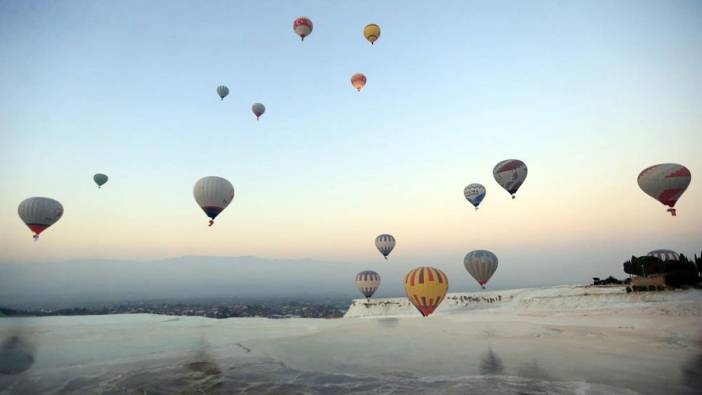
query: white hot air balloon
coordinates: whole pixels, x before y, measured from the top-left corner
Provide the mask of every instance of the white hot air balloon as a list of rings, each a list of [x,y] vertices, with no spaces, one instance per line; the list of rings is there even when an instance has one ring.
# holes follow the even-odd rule
[[[481,286],[484,290],[486,284],[495,272],[498,266],[498,260],[495,254],[486,250],[476,250],[468,253],[464,259],[464,266],[468,272]]]
[[[233,186],[229,181],[223,178],[214,176],[208,176],[197,181],[194,187],[193,192],[195,199],[198,204],[210,219],[209,226],[212,226],[215,218],[230,204],[234,197],[235,193]]]
[[[375,240],[375,247],[379,250],[386,260],[388,256],[394,248],[396,243],[395,239],[392,235],[386,234],[382,234],[377,236]]]
[[[685,166],[673,163],[664,163],[648,167],[640,172],[637,180],[640,187],[644,192],[668,207],[668,211],[674,216],[676,215],[676,210],[674,206],[690,184],[691,180],[691,173]]]
[[[252,111],[256,117],[257,120],[259,120],[259,117],[263,114],[264,114],[266,110],[265,106],[261,103],[254,103],[252,106]]]
[[[27,225],[34,234],[33,239],[37,240],[40,234],[49,227],[58,221],[62,216],[64,211],[62,205],[57,201],[53,199],[44,197],[32,197],[22,201],[18,207],[18,213],[23,222]]]
[[[499,162],[494,168],[492,172],[497,183],[510,193],[513,199],[515,198],[515,194],[525,180],[527,175],[527,168],[524,162],[514,159],[510,159]]]
[[[357,287],[362,294],[368,299],[372,296],[379,287],[381,282],[380,275],[374,271],[369,270],[367,271],[363,271],[357,274],[355,282]]]
[[[229,94],[229,90],[227,86],[223,85],[219,85],[216,90],[218,95],[221,99],[222,100]]]
[[[467,200],[475,207],[475,210],[478,210],[478,207],[484,198],[486,194],[486,188],[482,184],[476,183],[472,183],[474,184],[470,184],[464,188],[464,195]]]

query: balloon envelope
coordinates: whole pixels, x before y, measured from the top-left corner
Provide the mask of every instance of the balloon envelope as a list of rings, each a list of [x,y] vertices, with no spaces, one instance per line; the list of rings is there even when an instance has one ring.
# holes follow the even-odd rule
[[[525,180],[527,175],[527,168],[524,162],[514,159],[509,159],[500,162],[494,167],[493,172],[494,177],[498,184],[510,193],[513,199],[515,194]]]
[[[386,234],[382,234],[377,236],[375,240],[375,246],[385,258],[387,261],[387,257],[391,252],[394,248],[396,243],[395,239],[392,235]]]
[[[354,87],[359,91],[364,87],[367,81],[366,76],[361,73],[355,73],[351,78],[351,82]]]
[[[448,280],[445,274],[440,270],[430,267],[420,267],[414,269],[407,273],[404,279],[404,284],[406,295],[410,301],[419,311],[425,317],[431,314],[439,305],[443,301],[448,289]]]
[[[680,259],[680,255],[676,252],[672,250],[666,249],[659,249],[651,251],[646,255],[655,257],[663,261],[673,260],[676,261]]]
[[[229,181],[223,178],[214,176],[210,176],[199,179],[196,183],[193,189],[194,198],[198,204],[210,219],[210,227],[213,223],[213,220],[230,204],[234,197],[235,193],[233,186]]]
[[[108,176],[104,174],[100,173],[96,173],[93,178],[95,183],[100,187],[105,184],[108,180]]]
[[[464,259],[464,265],[469,274],[484,288],[485,285],[496,271],[498,266],[498,260],[495,254],[486,250],[476,250],[468,253]]]
[[[257,121],[263,113],[265,113],[266,108],[265,107],[262,103],[254,103],[252,106],[252,111],[256,117]]]
[[[373,271],[362,271],[356,275],[356,285],[360,292],[367,298],[369,298],[373,295],[380,285],[381,280],[380,276],[377,272]]]
[[[477,209],[479,205],[485,197],[486,193],[486,188],[482,184],[474,183],[469,185],[464,188],[464,195],[467,200]]]
[[[306,17],[300,17],[295,19],[293,23],[293,28],[294,32],[300,36],[302,41],[304,41],[304,38],[311,34],[313,27],[312,21]]]
[[[30,229],[34,234],[36,240],[42,232],[55,223],[62,217],[64,211],[61,203],[54,199],[43,197],[31,197],[22,201],[18,207],[18,213],[21,219]]]
[[[222,100],[229,94],[229,90],[227,86],[221,85],[217,87],[217,93],[221,99]]]
[[[684,166],[679,164],[669,163],[664,163],[651,166],[641,171],[637,179],[639,187],[647,194],[657,200],[661,203],[669,207],[668,211],[673,215],[676,215],[675,205],[690,184],[691,180],[691,172]]]
[[[364,27],[363,33],[365,38],[372,44],[380,37],[380,29],[379,25],[375,24],[369,24]]]

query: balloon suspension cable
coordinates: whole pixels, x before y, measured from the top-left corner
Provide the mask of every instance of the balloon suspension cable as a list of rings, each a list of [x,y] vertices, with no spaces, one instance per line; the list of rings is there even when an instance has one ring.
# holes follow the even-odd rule
[[[39,237],[39,236],[40,235],[36,234],[31,237],[33,237],[33,241],[35,242],[38,241]]]
[[[676,216],[676,209],[671,207],[672,208],[668,208],[667,211],[671,213],[671,216]]]
[[[214,220],[212,219],[209,220],[209,225],[207,226],[211,227],[214,223]]]

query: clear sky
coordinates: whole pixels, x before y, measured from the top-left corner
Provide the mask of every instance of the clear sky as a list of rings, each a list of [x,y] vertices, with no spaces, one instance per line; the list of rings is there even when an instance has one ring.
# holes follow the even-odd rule
[[[465,252],[480,248],[493,250],[500,259],[500,270],[506,277],[535,276],[555,267],[584,274],[621,274],[622,260],[661,247],[692,253],[702,250],[702,25],[702,3],[698,1],[634,1],[335,2],[325,1],[183,1],[0,1],[0,262],[48,261],[81,258],[152,259],[185,255],[253,255],[265,257],[380,262],[372,241],[378,233],[393,233],[399,242],[392,256],[396,264],[461,265]],[[635,180],[641,169],[660,162],[683,163],[693,172],[693,183],[677,205],[679,216],[671,219],[662,205],[640,191]],[[235,187],[237,196],[211,229],[191,193],[197,178],[210,175],[225,176]],[[17,215],[17,204],[29,196],[50,196],[64,203],[65,216],[35,243]],[[492,178],[493,165],[508,157],[522,159],[530,172],[515,201]],[[484,183],[488,194],[478,213],[463,199],[463,187],[472,182]],[[315,31],[302,43],[292,30],[292,21],[301,14],[313,19]],[[361,34],[366,23],[380,23],[383,35],[372,47]],[[354,72],[364,72],[369,82],[359,94],[348,81]],[[267,113],[257,123],[249,108],[257,100],[267,105]],[[91,178],[98,171],[110,175],[109,183],[98,191]],[[221,103],[214,90],[218,84],[228,84],[231,94]]]

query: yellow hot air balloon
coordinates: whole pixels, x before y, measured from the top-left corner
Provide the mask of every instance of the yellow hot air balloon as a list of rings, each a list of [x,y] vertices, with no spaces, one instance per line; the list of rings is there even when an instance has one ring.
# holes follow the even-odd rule
[[[420,267],[412,270],[404,277],[404,284],[406,295],[410,301],[420,312],[425,317],[431,314],[439,305],[443,301],[448,289],[448,279],[442,271],[431,267]]]
[[[363,30],[364,37],[373,45],[376,40],[380,37],[380,26],[376,24],[367,24]]]

